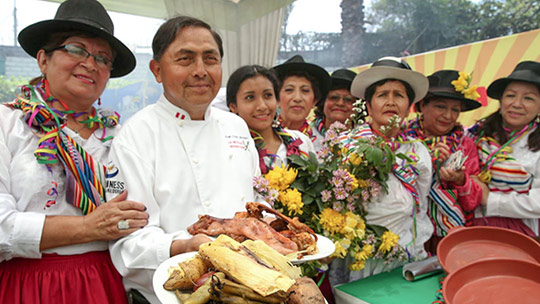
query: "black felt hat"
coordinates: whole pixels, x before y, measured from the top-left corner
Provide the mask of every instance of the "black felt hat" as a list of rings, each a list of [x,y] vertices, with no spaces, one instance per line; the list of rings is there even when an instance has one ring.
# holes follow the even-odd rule
[[[86,32],[97,36],[107,41],[116,52],[110,77],[119,77],[127,74],[135,68],[136,60],[133,54],[121,41],[114,37],[114,26],[112,20],[103,6],[95,0],[67,0],[60,5],[53,20],[49,20],[41,21],[28,26],[19,33],[18,40],[23,49],[34,58],[40,49],[48,42],[52,34],[61,32],[78,31]]]
[[[326,96],[330,88],[330,77],[327,71],[323,68],[317,65],[310,63],[305,62],[301,55],[295,55],[283,63],[272,68],[277,72],[277,74],[282,82],[286,77],[286,76],[292,72],[299,71],[303,71],[309,74],[315,78],[319,83],[319,89],[321,92],[321,96]]]
[[[330,77],[331,79],[331,90],[336,87],[341,87],[345,86],[349,91],[351,86],[354,77],[358,74],[348,69],[338,69],[332,73]]]
[[[428,77],[429,83],[429,89],[427,95],[425,99],[436,97],[446,98],[451,99],[458,100],[462,101],[464,106],[461,111],[467,111],[475,109],[481,106],[481,103],[475,100],[467,98],[461,92],[457,91],[452,82],[453,81],[459,79],[459,71],[453,70],[442,70],[434,73]]]
[[[506,87],[510,82],[514,81],[518,81],[530,83],[540,87],[540,63],[533,61],[524,61],[519,63],[508,77],[502,78],[496,80],[490,84],[487,90],[487,95],[492,98],[496,99],[500,99]]]

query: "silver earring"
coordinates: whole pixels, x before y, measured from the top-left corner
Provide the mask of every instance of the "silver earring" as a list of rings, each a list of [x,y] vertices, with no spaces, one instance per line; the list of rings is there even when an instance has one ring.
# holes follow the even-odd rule
[[[280,124],[279,119],[278,121],[278,116],[277,114],[274,118],[273,123],[272,121],[272,126],[273,128],[277,128]]]
[[[540,114],[537,114],[536,121],[535,119],[536,123],[540,123]]]

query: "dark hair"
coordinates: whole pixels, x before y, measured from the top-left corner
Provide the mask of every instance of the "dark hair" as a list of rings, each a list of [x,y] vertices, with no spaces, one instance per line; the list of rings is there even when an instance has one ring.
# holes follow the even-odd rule
[[[296,70],[297,71],[292,71],[288,72],[280,77],[281,82],[279,90],[281,90],[282,87],[286,79],[291,76],[302,77],[306,78],[310,83],[312,87],[314,94],[315,103],[318,103],[323,97],[320,89],[319,86],[320,85],[318,80],[310,74],[304,71]]]
[[[178,16],[168,20],[160,26],[153,39],[152,46],[154,60],[159,61],[161,58],[164,52],[175,39],[178,32],[187,27],[201,27],[207,29],[212,35],[216,43],[217,43],[220,55],[223,58],[224,53],[222,40],[219,34],[211,28],[211,26],[205,22],[199,19],[187,16]]]
[[[503,119],[500,111],[496,111],[484,119],[480,121],[480,124],[479,128],[473,129],[472,133],[477,136],[486,136],[494,138],[498,140],[501,145],[507,142],[509,138],[507,134],[503,128]],[[535,152],[540,150],[540,127],[537,127],[529,136],[527,143],[530,150]]]
[[[227,83],[226,92],[226,103],[228,107],[231,104],[236,104],[236,96],[241,85],[245,80],[258,76],[262,76],[268,79],[272,83],[274,92],[277,99],[279,95],[279,81],[274,71],[259,65],[247,65],[239,68],[231,74]]]
[[[337,82],[333,82],[327,95],[320,99],[316,104],[314,108],[314,113],[317,118],[323,118],[325,117],[324,112],[324,106],[327,98],[330,94],[331,91],[336,90],[344,89],[350,91],[350,84],[348,83]]]
[[[88,38],[95,38],[99,36],[83,31],[68,31],[66,32],[58,32],[50,34],[48,38],[46,43],[41,47],[49,57],[51,53],[50,49],[51,50],[60,46],[70,37],[76,36]],[[43,76],[39,76],[30,80],[29,83],[31,85],[35,85],[40,82],[43,78]],[[116,57],[116,53],[115,49],[111,45],[111,50],[114,59]]]
[[[415,95],[414,91],[411,86],[407,83],[401,80],[395,79],[383,79],[372,84],[366,89],[365,94],[365,100],[369,103],[371,103],[371,100],[375,92],[377,87],[381,86],[387,82],[390,81],[398,81],[403,84],[406,90],[406,93],[409,99],[409,105],[414,101]]]

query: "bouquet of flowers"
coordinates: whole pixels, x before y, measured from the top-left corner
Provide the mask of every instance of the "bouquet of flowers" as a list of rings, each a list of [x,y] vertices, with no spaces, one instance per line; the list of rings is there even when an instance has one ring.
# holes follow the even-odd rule
[[[362,270],[368,258],[383,259],[390,262],[396,259],[406,259],[406,253],[398,244],[399,236],[383,227],[367,224],[365,219],[372,201],[383,191],[387,191],[386,182],[394,164],[396,156],[384,140],[378,137],[353,139],[353,144],[347,148],[341,143],[339,134],[346,128],[343,124],[334,123],[326,133],[322,150],[316,155],[311,152],[308,158],[297,155],[289,155],[289,166],[274,168],[264,176],[255,178],[254,188],[273,208],[291,216],[295,216],[312,228],[315,232],[324,235],[334,242],[336,249],[331,257],[344,258],[349,254],[354,260],[348,267],[352,270]]]

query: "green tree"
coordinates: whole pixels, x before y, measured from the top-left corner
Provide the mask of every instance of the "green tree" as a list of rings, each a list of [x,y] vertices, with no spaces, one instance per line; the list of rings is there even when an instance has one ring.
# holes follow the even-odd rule
[[[512,0],[505,1],[493,0],[486,0],[478,4],[476,18],[474,22],[476,29],[472,38],[475,40],[483,40],[522,32],[540,28],[540,1]]]
[[[344,67],[348,67],[358,65],[362,62],[363,56],[364,32],[365,32],[364,25],[364,11],[363,0],[342,0],[340,6],[342,10],[341,15],[341,19],[342,29],[341,33],[342,45],[342,52],[341,63]]]
[[[29,79],[21,78],[16,78],[12,77],[8,78],[5,76],[1,75],[0,78],[0,103],[8,102],[13,100],[16,97],[15,92],[17,91],[17,87],[24,84],[28,83]]]
[[[510,0],[506,1],[494,0],[485,0],[476,4],[469,0],[378,0],[372,3],[372,9],[368,15],[367,22],[371,24],[374,30],[372,33],[366,34],[364,48],[366,62],[372,62],[382,55],[388,55],[401,56],[429,51],[507,35],[540,28],[540,1],[524,0]]]

